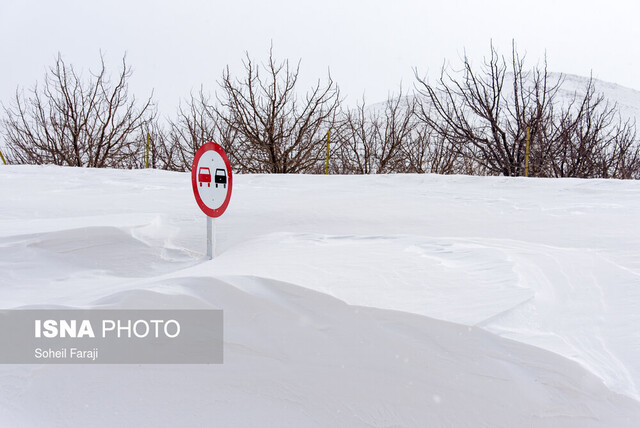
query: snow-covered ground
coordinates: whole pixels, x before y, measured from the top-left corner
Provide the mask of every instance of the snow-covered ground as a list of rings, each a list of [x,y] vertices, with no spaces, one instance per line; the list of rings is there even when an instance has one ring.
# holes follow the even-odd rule
[[[60,306],[90,308],[222,308],[225,320],[225,362],[221,365],[0,365],[0,427],[217,426],[476,426],[635,427],[640,419],[640,273],[640,182],[414,175],[369,176],[237,175],[230,207],[217,222],[217,258],[205,261],[205,220],[194,200],[188,174],[153,171],[96,170],[58,167],[4,166],[0,168],[0,304],[2,308]]]

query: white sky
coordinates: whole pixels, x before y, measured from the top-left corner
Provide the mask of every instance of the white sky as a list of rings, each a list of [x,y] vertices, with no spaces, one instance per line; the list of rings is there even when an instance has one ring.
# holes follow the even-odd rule
[[[214,89],[224,67],[230,64],[232,73],[240,74],[240,61],[247,50],[254,59],[265,60],[271,41],[278,59],[302,60],[300,93],[329,70],[350,104],[365,95],[368,102],[382,101],[402,83],[405,88],[413,88],[413,67],[431,77],[437,77],[444,60],[456,66],[463,51],[478,62],[487,54],[491,38],[502,53],[509,54],[511,40],[515,39],[521,53],[526,51],[530,65],[540,61],[546,50],[550,70],[583,75],[593,72],[595,77],[640,90],[640,42],[639,6],[634,1],[548,0],[524,1],[494,0],[490,2],[443,0],[438,1],[392,0],[349,1],[329,0],[310,2],[291,0],[228,0],[222,1],[182,0],[0,0],[0,101],[8,103],[17,86],[30,87],[42,78],[58,52],[78,69],[97,67],[100,49],[105,53],[108,67],[115,72],[124,51],[134,71],[130,89],[141,99],[154,89],[162,115],[173,116],[177,102],[202,84],[207,89]]]

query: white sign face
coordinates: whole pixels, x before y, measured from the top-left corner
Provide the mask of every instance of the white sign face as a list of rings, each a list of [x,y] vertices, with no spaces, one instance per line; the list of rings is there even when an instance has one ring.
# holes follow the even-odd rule
[[[192,182],[194,195],[198,204],[204,213],[211,217],[218,217],[225,211],[230,199],[232,186],[232,172],[228,160],[221,147],[214,143],[207,143],[198,150],[194,159],[192,170]]]
[[[201,156],[197,165],[197,170],[198,192],[203,203],[209,208],[213,210],[219,209],[222,206],[226,199],[228,188],[228,179],[229,175],[225,163],[219,153],[210,149]]]

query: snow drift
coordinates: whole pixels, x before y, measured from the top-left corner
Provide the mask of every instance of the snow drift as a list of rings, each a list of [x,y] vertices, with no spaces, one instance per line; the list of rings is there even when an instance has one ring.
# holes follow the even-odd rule
[[[640,232],[634,226],[640,212],[640,183],[619,181],[519,179],[416,175],[353,177],[329,176],[238,176],[228,213],[216,221],[218,253],[214,261],[203,260],[205,221],[192,198],[188,174],[21,166],[0,168],[0,301],[4,308],[56,306],[91,308],[221,308],[225,315],[225,364],[206,366],[97,365],[93,366],[7,365],[0,367],[0,425],[10,426],[450,426],[635,426],[640,418],[640,334],[637,329],[640,300]]]

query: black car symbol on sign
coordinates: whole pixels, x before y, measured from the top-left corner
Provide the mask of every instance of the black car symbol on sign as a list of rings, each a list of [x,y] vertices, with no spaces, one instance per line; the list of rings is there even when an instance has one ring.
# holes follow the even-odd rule
[[[218,168],[215,172],[214,180],[216,185],[216,189],[218,186],[218,184],[223,184],[225,189],[226,188],[227,180],[226,171],[225,169]]]

